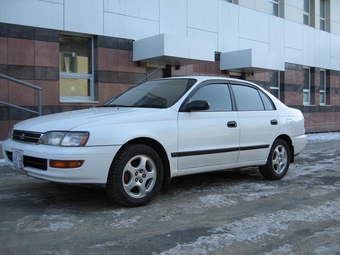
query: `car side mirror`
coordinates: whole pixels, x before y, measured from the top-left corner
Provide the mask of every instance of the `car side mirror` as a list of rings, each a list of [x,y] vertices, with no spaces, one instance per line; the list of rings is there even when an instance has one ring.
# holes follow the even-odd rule
[[[183,107],[183,111],[186,112],[194,111],[207,110],[210,108],[210,104],[207,101],[203,100],[196,100],[187,104]]]

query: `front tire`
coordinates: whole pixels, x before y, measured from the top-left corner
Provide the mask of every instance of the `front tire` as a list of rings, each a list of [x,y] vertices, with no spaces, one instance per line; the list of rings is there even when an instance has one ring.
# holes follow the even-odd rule
[[[266,165],[262,166],[259,167],[260,172],[263,177],[267,179],[275,180],[279,180],[283,178],[286,174],[289,168],[290,160],[290,151],[287,142],[282,139],[277,139],[273,144],[268,157]]]
[[[163,167],[162,162],[159,156],[151,147],[141,144],[132,144],[122,149],[116,156],[110,168],[106,188],[107,193],[111,199],[120,204],[133,207],[147,204],[156,196],[162,184],[163,176]]]

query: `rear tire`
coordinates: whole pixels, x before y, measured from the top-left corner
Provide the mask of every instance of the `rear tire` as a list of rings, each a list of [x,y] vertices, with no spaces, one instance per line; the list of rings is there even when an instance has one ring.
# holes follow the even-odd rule
[[[132,207],[141,206],[150,202],[157,194],[162,185],[163,175],[163,167],[162,162],[159,156],[151,147],[141,144],[132,144],[122,149],[116,156],[110,168],[106,188],[107,193],[111,199],[120,204]]]
[[[286,174],[289,168],[290,160],[290,151],[287,142],[282,139],[277,139],[273,144],[268,157],[266,165],[262,166],[259,167],[260,172],[263,177],[267,179],[275,180],[279,180],[283,178]]]

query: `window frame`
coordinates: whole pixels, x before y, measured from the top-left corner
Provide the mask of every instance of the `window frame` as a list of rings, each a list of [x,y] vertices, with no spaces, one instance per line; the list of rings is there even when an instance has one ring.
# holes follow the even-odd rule
[[[277,97],[280,101],[280,71],[271,71],[270,73],[270,77],[272,77],[273,72],[274,73],[277,73],[277,81],[274,82],[277,83],[277,86],[272,86],[272,82],[270,82],[270,90],[271,94],[275,96],[271,91],[273,90],[277,90],[277,95],[278,95]],[[269,79],[271,80],[271,78]]]
[[[273,16],[279,17],[279,5],[278,0],[269,0],[269,14]],[[271,7],[273,6],[276,6],[277,14],[276,16],[274,13],[272,13],[272,10],[275,9]]]
[[[326,31],[326,1],[324,0],[320,0],[320,25],[319,23],[320,27],[320,30],[325,31]]]
[[[310,105],[311,103],[311,72],[310,68],[307,67],[303,67],[303,82],[302,86],[303,90],[303,105]],[[305,88],[305,71],[308,70],[308,88],[309,89]],[[307,94],[308,100],[309,101],[305,101],[304,99],[305,94]]]
[[[310,0],[303,0],[303,24],[306,25],[310,26],[311,25],[310,18],[310,13],[311,5]],[[306,3],[308,3],[308,10],[306,10]],[[304,19],[307,18],[307,20]],[[306,20],[307,22],[307,23],[305,22]]]
[[[89,68],[90,70],[88,74],[80,73],[73,73],[63,72],[59,71],[59,86],[60,84],[60,79],[84,79],[88,80],[89,86],[89,95],[87,96],[61,96],[59,93],[59,99],[61,103],[86,102],[94,102],[94,47],[94,37],[89,35],[84,34],[72,33],[62,32],[64,33],[60,33],[60,35],[76,37],[81,37],[90,39],[90,42],[91,46],[89,47],[91,52],[89,54]],[[60,42],[59,40],[59,44],[60,46]],[[59,49],[59,53],[60,55],[60,51]],[[59,88],[59,92],[60,94],[60,90]]]
[[[320,98],[319,104],[322,105],[326,105],[327,103],[327,75],[326,70],[320,70],[320,88],[319,93],[320,97],[319,100]],[[323,86],[324,84],[323,88],[325,89],[321,89],[321,84],[322,80],[321,73],[325,74],[323,76]],[[323,95],[324,100],[322,103],[321,100],[321,95]]]

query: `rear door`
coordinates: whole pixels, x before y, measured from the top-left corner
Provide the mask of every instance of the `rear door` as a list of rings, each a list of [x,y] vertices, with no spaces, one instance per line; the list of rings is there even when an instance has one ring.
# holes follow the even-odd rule
[[[260,90],[252,86],[233,84],[232,89],[236,104],[237,111],[239,119],[240,131],[240,152],[238,162],[248,162],[262,160],[266,160],[271,146],[275,138],[279,132],[278,114],[273,103],[268,96]]]
[[[239,152],[239,137],[240,129],[238,123],[237,113],[233,110],[230,91],[228,84],[218,83],[204,85],[194,92],[187,101],[202,100],[206,100],[210,105],[210,109],[206,110],[186,112],[179,112],[178,117],[178,128],[179,132],[178,143],[178,152],[174,155],[178,157],[178,168],[179,170],[209,166],[225,165],[231,163],[236,163]]]

